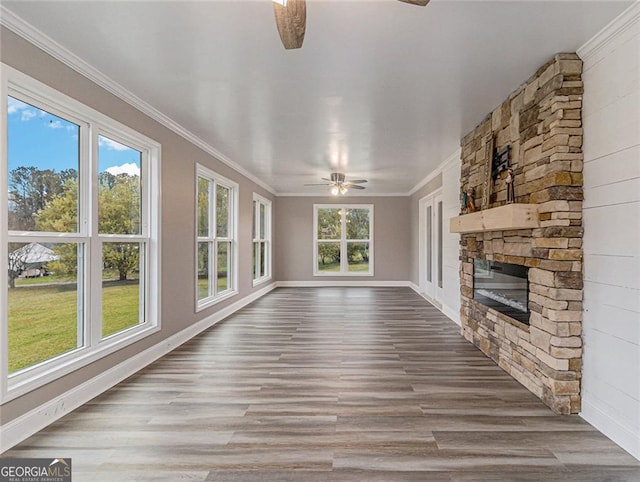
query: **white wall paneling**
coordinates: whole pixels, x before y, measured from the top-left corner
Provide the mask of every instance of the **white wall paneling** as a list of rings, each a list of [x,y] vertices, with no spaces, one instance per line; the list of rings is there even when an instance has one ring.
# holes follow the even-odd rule
[[[584,60],[583,82],[585,88],[583,110],[584,134],[584,289],[584,356],[582,396],[582,416],[636,457],[640,459],[640,3],[636,4],[578,52]]]
[[[449,233],[449,219],[459,215],[460,211],[460,159],[458,155],[454,161],[446,165],[443,169],[443,188],[442,192],[443,206],[443,218],[445,222],[443,240],[443,272],[444,284],[442,296],[443,310],[448,316],[453,318],[456,323],[460,325],[460,292],[459,265],[460,235],[456,233]]]

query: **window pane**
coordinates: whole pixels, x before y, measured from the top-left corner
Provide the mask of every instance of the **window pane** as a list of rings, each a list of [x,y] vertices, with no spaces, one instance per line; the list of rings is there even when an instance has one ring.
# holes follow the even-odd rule
[[[141,234],[141,221],[140,217],[141,209],[141,165],[142,153],[136,150],[103,136],[98,136],[98,181],[99,185],[98,202],[99,233],[104,234]]]
[[[8,96],[7,132],[8,180],[8,230],[20,231],[78,232],[78,197],[79,137],[80,127],[62,118]]]
[[[142,243],[103,243],[102,300],[102,337],[108,336],[144,322],[142,315],[143,311],[140,300],[140,284],[142,260],[142,255],[144,248]]]
[[[340,239],[341,235],[341,209],[335,208],[320,208],[317,213],[318,219],[318,231],[317,233],[318,239]]]
[[[259,243],[260,247],[260,277],[264,277],[266,274],[266,270],[265,266],[266,258],[265,259],[266,253],[265,254],[266,248],[266,242],[261,242]]]
[[[253,203],[253,224],[252,239],[256,239],[257,237],[258,230],[257,229],[257,221],[258,223],[257,214],[257,210],[258,202],[254,200]]]
[[[438,248],[437,257],[438,285],[439,289],[443,287],[443,245],[442,247],[443,239],[443,208],[442,201],[437,202],[437,226]]]
[[[78,274],[82,258],[82,245],[71,243],[42,244],[38,243],[9,243],[8,256],[9,264],[8,317],[9,373],[13,373],[22,369],[53,358],[82,345],[82,296],[78,289],[81,284]]]
[[[347,250],[348,272],[369,272],[369,243],[355,243],[351,242],[347,244]]]
[[[370,212],[369,209],[346,209],[347,239],[365,240],[369,240],[369,216]]]
[[[317,257],[318,267],[318,272],[340,272],[340,243],[332,242],[318,242],[318,249]]]
[[[227,271],[229,264],[231,242],[218,242],[217,265],[217,292],[221,292],[230,288],[229,283],[229,276]]]
[[[428,206],[427,209],[427,219],[426,217],[427,225],[426,230],[427,246],[426,250],[427,264],[427,281],[432,283],[432,270],[433,272],[432,263],[433,245],[432,222],[432,206]]]
[[[260,204],[259,208],[260,212],[260,239],[265,239],[265,205],[261,203]]]
[[[208,297],[210,292],[209,287],[209,261],[210,257],[209,242],[199,242],[198,245],[198,300],[204,299]]]
[[[260,270],[259,266],[260,262],[260,242],[254,242],[253,245],[253,278],[254,280],[258,278]]]
[[[198,236],[205,237],[209,236],[209,194],[210,182],[206,179],[198,177],[198,226],[197,228]]]
[[[216,185],[216,212],[217,234],[218,237],[229,237],[229,198],[230,190],[224,186]]]

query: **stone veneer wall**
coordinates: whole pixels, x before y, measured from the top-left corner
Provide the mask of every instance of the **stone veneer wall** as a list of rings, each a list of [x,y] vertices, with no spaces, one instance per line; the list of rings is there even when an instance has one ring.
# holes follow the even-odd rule
[[[485,144],[487,135],[493,132],[496,149],[511,145],[511,166],[514,170],[516,203],[539,203],[540,228],[465,234],[461,236],[461,310],[462,334],[557,413],[576,413],[580,411],[580,387],[582,356],[582,198],[582,173],[583,167],[581,114],[583,87],[581,79],[582,63],[577,54],[559,54],[538,70],[535,75],[513,93],[461,141],[461,189],[476,188],[476,205],[480,204],[485,176]],[[473,258],[487,259],[528,266],[530,322],[528,326],[473,301]],[[506,203],[505,172],[494,184],[489,208]]]

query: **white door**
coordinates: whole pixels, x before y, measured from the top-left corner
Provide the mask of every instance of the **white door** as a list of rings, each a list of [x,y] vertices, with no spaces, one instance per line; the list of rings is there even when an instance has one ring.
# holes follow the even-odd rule
[[[443,234],[442,213],[442,196],[439,191],[420,200],[419,206],[420,226],[419,274],[420,292],[432,300],[437,301],[441,300],[442,280],[442,238]]]

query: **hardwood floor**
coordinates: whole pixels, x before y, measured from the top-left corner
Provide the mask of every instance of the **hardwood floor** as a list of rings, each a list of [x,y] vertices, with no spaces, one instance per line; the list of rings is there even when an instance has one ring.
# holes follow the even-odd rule
[[[73,481],[356,481],[487,481],[491,480],[572,481],[640,481],[640,463],[576,415],[559,417],[460,336],[456,325],[408,288],[291,288],[277,289],[11,450],[3,456],[73,457]]]

